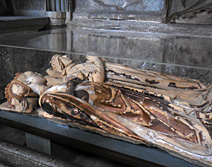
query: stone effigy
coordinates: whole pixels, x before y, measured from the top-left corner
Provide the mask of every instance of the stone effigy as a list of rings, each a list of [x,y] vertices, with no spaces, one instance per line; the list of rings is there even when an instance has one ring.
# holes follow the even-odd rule
[[[75,123],[87,130],[112,135],[120,139],[133,141],[136,143],[143,143],[151,146],[155,146],[165,150],[177,156],[194,163],[211,166],[212,158],[211,125],[212,113],[211,115],[212,89],[212,84],[205,85],[196,80],[177,77],[164,74],[157,72],[132,68],[125,66],[109,62],[103,58],[88,56],[86,62],[81,64],[75,64],[66,56],[56,55],[51,58],[51,68],[46,70],[47,76],[43,77],[39,74],[31,72],[19,73],[8,85],[5,90],[5,94],[9,105],[10,110],[26,113],[31,113],[39,106],[49,115],[43,114],[43,116],[51,117]]]

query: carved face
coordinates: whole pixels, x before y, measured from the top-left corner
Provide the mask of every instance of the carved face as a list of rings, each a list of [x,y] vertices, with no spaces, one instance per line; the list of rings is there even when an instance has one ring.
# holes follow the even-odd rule
[[[37,102],[38,100],[37,98],[40,93],[41,92],[45,89],[45,85],[46,81],[40,74],[31,72],[32,71],[28,71],[28,72],[16,74],[15,78],[8,84],[5,90],[5,96],[7,99],[7,100],[9,103],[16,111],[21,112],[29,113],[33,111],[33,108],[37,106]]]
[[[18,75],[18,77],[16,77],[16,80],[21,82],[27,85],[34,84],[43,85],[47,82],[46,81],[40,74],[34,72],[28,71],[26,72],[25,72],[21,74]]]
[[[21,82],[15,79],[12,81],[10,81],[12,82],[8,84],[5,90],[5,93],[6,97],[8,100],[10,102],[12,98],[15,98],[19,100],[21,99],[29,93],[31,92],[31,89],[27,86]]]

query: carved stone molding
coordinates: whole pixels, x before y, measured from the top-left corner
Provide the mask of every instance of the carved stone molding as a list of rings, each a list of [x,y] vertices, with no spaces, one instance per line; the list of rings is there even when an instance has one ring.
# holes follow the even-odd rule
[[[197,15],[201,14],[203,12],[205,12],[203,13],[209,16],[207,17],[211,17],[210,14],[212,11],[212,1],[210,0],[183,0],[179,1],[173,0],[166,0],[167,13],[166,14],[166,21],[167,23],[172,22],[176,22],[176,20],[181,19],[193,19],[197,17]],[[198,23],[199,21],[202,22],[201,20],[195,22]],[[207,23],[207,19],[205,22]]]
[[[80,8],[92,10],[96,10],[118,11],[131,11],[141,12],[148,11],[155,12],[159,12],[164,9],[164,0],[114,0],[80,0],[82,1],[77,1],[77,7]]]
[[[138,0],[126,0],[122,2],[116,3],[118,2],[114,1],[109,2],[111,1],[97,0],[93,0],[95,3],[105,8],[109,9],[113,9],[125,11],[127,8],[133,5],[136,5],[140,3]]]

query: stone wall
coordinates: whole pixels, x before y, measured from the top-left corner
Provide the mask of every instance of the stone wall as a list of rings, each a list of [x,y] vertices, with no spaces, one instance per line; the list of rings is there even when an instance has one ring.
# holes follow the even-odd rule
[[[35,0],[31,1],[27,0],[13,0],[13,2],[14,14],[17,16],[30,16],[49,17],[50,19],[50,25],[64,25],[66,20],[66,19],[70,18],[70,12],[69,14],[68,4],[63,3],[61,3],[65,1],[60,0],[55,0],[57,1],[48,0],[53,3],[49,4],[51,3],[47,3],[49,1],[44,0]],[[66,13],[67,10],[67,15]]]
[[[92,19],[119,20],[143,20],[148,21],[146,20],[153,21],[162,21],[162,16],[164,12],[165,7],[164,2],[164,0],[115,0],[117,1],[109,0],[80,0],[76,1],[76,8],[73,17],[73,19],[79,18],[80,19],[85,18]]]
[[[116,1],[110,0],[68,0],[63,4],[64,1],[60,0],[53,1],[39,0],[30,1],[26,0],[13,0],[14,15],[40,16],[48,16],[54,19],[61,19],[61,18],[65,19],[68,24],[72,18],[78,18],[97,19],[95,18],[102,19],[110,19],[112,20],[117,18],[127,20],[153,20],[162,21],[162,15],[164,12],[165,7],[164,6],[164,0],[114,0]],[[74,11],[74,16],[71,15]],[[65,24],[61,22],[60,24]]]
[[[14,15],[15,14],[17,16],[23,15],[24,16],[45,16],[46,8],[46,0],[35,0],[31,1],[27,0],[13,0]]]
[[[164,63],[171,64],[177,64],[180,66],[170,66],[169,68],[165,68],[163,72],[174,75],[179,75],[184,77],[188,77],[201,80],[201,82],[208,83],[212,83],[212,56],[211,58],[212,48],[209,46],[212,41],[212,39],[210,38],[192,37],[182,37],[179,36],[170,38],[164,40],[164,53],[165,57],[164,58]],[[195,67],[196,68],[191,68],[191,67]]]
[[[97,10],[101,10],[124,11],[148,11],[161,12],[164,8],[164,0],[114,0],[78,0],[76,6],[77,8],[86,9]]]
[[[46,2],[46,0],[35,0],[31,1],[27,0],[13,0],[14,8],[17,10],[45,10]]]
[[[171,23],[169,22],[181,23],[204,24],[212,24],[211,17],[212,4],[211,0],[185,0],[181,1],[171,0],[65,0],[67,1],[59,0],[54,1],[50,0],[36,0],[32,1],[24,0],[9,0],[11,1],[0,0],[3,2],[9,3],[13,2],[13,5],[8,5],[13,8],[15,15],[45,16],[52,17],[54,20],[63,18],[69,24],[72,19],[87,19],[122,20],[152,21],[164,22]],[[0,13],[8,13],[4,11],[4,10],[0,4],[1,8]],[[66,22],[61,20],[56,24],[63,24]]]

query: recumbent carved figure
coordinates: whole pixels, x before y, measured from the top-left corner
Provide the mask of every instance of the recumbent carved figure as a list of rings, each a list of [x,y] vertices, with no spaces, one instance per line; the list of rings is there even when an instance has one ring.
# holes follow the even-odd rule
[[[56,55],[52,57],[51,64],[52,68],[46,70],[48,75],[44,77],[36,73],[31,72],[19,73],[8,85],[5,91],[7,100],[12,108],[18,112],[30,113],[39,105],[43,110],[57,118],[60,118],[77,123],[89,130],[94,129],[101,132],[111,134],[161,148],[175,153],[179,156],[191,158],[193,155],[197,156],[206,156],[205,164],[210,163],[210,159],[206,159],[212,155],[211,149],[212,145],[210,136],[211,132],[210,129],[212,116],[211,111],[211,104],[212,100],[211,85],[204,85],[197,80],[181,78],[147,70],[135,69],[125,66],[109,62],[106,60],[98,57],[88,56],[85,63],[75,65],[67,56]]]

